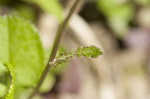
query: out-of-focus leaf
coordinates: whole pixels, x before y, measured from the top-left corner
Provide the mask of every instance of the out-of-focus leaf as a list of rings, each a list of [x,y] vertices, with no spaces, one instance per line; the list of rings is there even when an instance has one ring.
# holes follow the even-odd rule
[[[117,32],[117,36],[120,37],[124,36],[124,32],[125,34],[128,29],[128,25],[131,20],[133,17],[134,13],[134,9],[132,5],[128,3],[124,2],[126,3],[120,3],[119,0],[118,1],[116,0],[99,0],[98,3],[98,7],[104,14],[107,18],[108,22],[110,26],[114,31],[116,34]]]
[[[44,68],[44,54],[43,50],[38,33],[33,25],[32,25],[27,21],[18,17],[8,16],[4,16],[6,17],[0,17],[0,43],[0,61],[10,63],[14,66],[14,68],[16,75],[16,85],[19,86],[34,86],[39,79],[40,75]]]
[[[60,20],[64,19],[63,18],[63,12],[62,14],[63,11],[61,6],[58,0],[23,0],[26,1],[37,4],[38,5],[46,12],[53,14]]]

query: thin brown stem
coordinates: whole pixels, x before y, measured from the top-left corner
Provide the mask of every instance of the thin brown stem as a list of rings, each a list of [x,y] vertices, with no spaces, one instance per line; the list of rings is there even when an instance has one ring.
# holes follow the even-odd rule
[[[46,66],[46,67],[43,72],[38,83],[29,97],[29,99],[31,99],[38,93],[39,89],[41,86],[46,77],[52,66],[53,65],[48,64],[51,62],[53,62],[56,56],[59,45],[60,42],[64,31],[67,26],[67,25],[69,22],[69,21],[74,13],[80,1],[83,1],[81,0],[76,0],[73,5],[70,9],[69,13],[65,19],[59,26],[58,30],[57,30],[55,39],[53,45],[50,57],[49,56],[49,60]]]

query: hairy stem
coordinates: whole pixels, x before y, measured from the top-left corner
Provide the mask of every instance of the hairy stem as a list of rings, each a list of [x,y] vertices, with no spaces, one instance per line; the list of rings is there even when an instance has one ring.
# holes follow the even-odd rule
[[[53,45],[50,57],[49,56],[49,60],[46,66],[46,67],[43,72],[37,85],[34,89],[30,96],[29,95],[29,99],[31,99],[38,93],[39,89],[41,86],[46,77],[52,66],[53,65],[49,64],[49,63],[53,62],[56,56],[59,45],[60,42],[64,31],[67,26],[68,23],[75,11],[80,1],[83,1],[81,0],[76,0],[73,5],[70,9],[69,13],[65,19],[59,26],[58,30],[57,30],[55,39]]]

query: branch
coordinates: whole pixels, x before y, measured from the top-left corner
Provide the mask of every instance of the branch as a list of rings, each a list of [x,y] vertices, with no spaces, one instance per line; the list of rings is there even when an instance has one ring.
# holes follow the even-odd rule
[[[49,58],[49,60],[46,66],[46,67],[43,72],[37,85],[34,89],[30,96],[29,95],[29,99],[32,99],[38,92],[42,84],[46,77],[52,66],[53,65],[49,64],[49,63],[53,62],[56,56],[59,45],[60,42],[64,31],[67,26],[67,25],[69,22],[69,21],[74,13],[77,7],[80,2],[81,1],[83,0],[76,0],[70,10],[69,13],[65,19],[59,26],[58,30],[57,30],[55,39],[53,45],[51,54]]]

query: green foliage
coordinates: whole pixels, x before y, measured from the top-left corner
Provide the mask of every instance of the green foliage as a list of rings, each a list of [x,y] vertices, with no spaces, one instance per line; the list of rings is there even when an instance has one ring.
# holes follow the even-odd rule
[[[57,68],[60,66],[61,69],[59,70],[62,70],[62,66],[66,63],[67,63],[67,61],[76,56],[79,57],[83,56],[89,58],[96,58],[101,55],[103,54],[102,50],[98,48],[95,46],[89,46],[85,47],[81,47],[76,49],[77,50],[73,50],[69,52],[68,52],[62,48],[59,50],[61,52],[58,52],[57,56],[54,62],[50,63],[52,65],[56,65],[56,69]],[[52,69],[53,71],[53,68]]]
[[[0,86],[2,92],[4,92],[0,94],[0,96],[4,96],[5,93],[6,95],[6,99],[17,99],[26,99],[29,95],[32,90],[32,89],[37,83],[45,67],[46,63],[48,60],[48,55],[45,55],[44,50],[41,43],[39,35],[34,26],[29,22],[24,19],[18,17],[12,16],[0,16],[0,61],[3,63],[8,63],[10,64],[6,64],[6,69],[0,62],[0,77],[4,78],[4,80],[0,79]],[[66,66],[66,64],[72,57],[76,56],[81,57],[79,56],[84,56],[88,58],[95,58],[102,54],[102,51],[94,46],[91,46],[87,47],[83,47],[76,49],[78,50],[69,51],[69,52],[65,49],[64,48],[60,48],[55,59],[52,63],[49,64],[54,65],[46,79],[43,84],[40,90],[40,92],[46,92],[52,88],[52,87],[55,82],[55,75],[56,75],[62,72]],[[6,85],[1,84],[1,82],[10,81],[9,86],[6,93]],[[5,78],[5,72],[6,72],[8,71],[11,76],[10,79]],[[50,53],[50,51],[47,52]]]
[[[40,74],[44,67],[43,66],[44,63],[42,62],[44,61],[43,50],[38,34],[35,28],[28,22],[24,20],[17,17],[1,17],[0,20],[3,20],[1,21],[0,21],[2,26],[0,27],[2,31],[0,32],[3,38],[2,41],[3,42],[8,43],[4,45],[1,45],[0,46],[4,47],[2,51],[1,49],[1,53],[0,56],[7,62],[9,62],[15,66],[15,71],[17,75],[17,83],[20,85],[27,86],[31,86],[36,83]],[[3,58],[1,55],[1,54],[4,56]],[[30,67],[28,66],[30,63]],[[4,49],[5,51],[3,52]],[[1,61],[3,61],[2,59]],[[6,55],[3,55],[4,54]]]
[[[5,62],[12,64],[13,64],[16,75],[16,83],[17,87],[33,87],[37,82],[38,81],[42,71],[43,71],[44,67],[44,53],[40,40],[38,33],[33,25],[32,25],[27,21],[18,17],[8,16],[4,16],[6,17],[0,17],[0,57],[0,61]]]
[[[101,56],[103,52],[98,48],[94,46],[89,46],[87,47],[82,47],[77,49],[76,51],[76,55],[79,56],[84,56],[88,58],[95,58],[99,56],[100,54]]]
[[[50,73],[44,82],[41,89],[41,92],[45,92],[49,90],[47,89],[51,89],[51,87],[54,83],[55,79],[52,77],[56,77],[54,76],[57,75],[63,72],[67,66],[68,61],[72,59],[72,58],[76,56],[79,57],[83,56],[89,58],[94,58],[98,57],[98,56],[103,54],[103,52],[98,48],[94,46],[89,46],[85,47],[81,47],[75,50],[70,51],[66,51],[68,50],[62,47],[59,48],[57,55],[54,61],[50,63],[49,64],[53,66],[50,71]],[[53,81],[50,82],[49,80],[49,87],[48,85],[48,80],[52,79],[51,80]],[[48,87],[46,87],[47,85]]]
[[[87,47],[84,46],[82,47],[80,47],[75,50],[69,51],[70,52],[67,51],[63,48],[59,49],[59,51],[57,55],[56,59],[64,59],[62,58],[68,59],[73,57],[74,56],[78,56],[79,57],[83,56],[89,58],[96,58],[104,53],[102,51],[101,49],[96,47],[97,46],[85,46]]]

